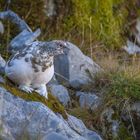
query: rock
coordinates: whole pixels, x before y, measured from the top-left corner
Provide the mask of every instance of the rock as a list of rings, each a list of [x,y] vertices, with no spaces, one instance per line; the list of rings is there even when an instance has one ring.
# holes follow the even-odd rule
[[[137,41],[137,42],[140,46],[140,18],[138,18],[136,22],[136,26],[134,31],[133,32],[134,38],[135,36],[135,41]]]
[[[102,140],[102,138],[98,135],[96,135],[98,134],[94,132],[87,129],[83,122],[79,119],[76,118],[76,117],[69,115],[68,118],[68,122],[69,126],[73,129],[78,133],[82,135],[84,137],[89,140]]]
[[[1,21],[0,22],[0,33],[3,34],[4,32],[4,27]]]
[[[43,140],[68,140],[68,138],[66,138],[66,137],[59,134],[55,132],[52,132],[50,133],[44,137],[43,136]]]
[[[91,133],[93,137],[92,140],[101,140],[100,136],[94,132],[87,129],[87,131],[86,128],[82,122],[83,121],[73,121],[77,119],[71,119],[71,124],[75,124],[74,125],[70,125],[70,121],[64,120],[60,114],[56,114],[53,112],[46,106],[41,103],[37,102],[26,101],[20,98],[14,96],[1,87],[0,90],[0,121],[6,128],[14,139],[15,140],[23,140],[27,139],[34,140],[38,139],[43,140],[56,140],[54,139],[60,140],[64,140],[62,139],[69,140],[90,140]],[[78,131],[75,131],[76,127],[73,127],[77,125],[76,124],[78,125]],[[84,136],[83,134],[83,130],[86,130],[84,133]],[[1,139],[4,140],[6,139]]]
[[[5,68],[6,62],[2,57],[0,54],[0,74],[4,74],[5,72]]]
[[[46,15],[48,18],[49,23],[53,23],[51,24],[55,26],[55,24],[58,22],[55,20],[59,20],[64,19],[65,16],[70,14],[71,12],[72,2],[70,1],[66,1],[66,2],[63,0],[58,0],[60,1],[56,0],[44,0],[44,11]]]
[[[136,113],[136,114],[140,119],[140,102],[137,102],[133,103],[131,107],[131,111]]]
[[[81,108],[85,108],[89,109],[94,110],[100,105],[101,101],[101,100],[98,96],[93,93],[83,92],[79,92],[79,90],[76,94],[77,97],[79,97],[79,101],[80,105]]]
[[[140,138],[140,101],[138,102],[133,103],[130,109],[131,111],[131,113],[132,117],[131,115],[134,125],[133,123],[136,133],[135,131],[136,135],[136,139],[139,140]],[[129,118],[131,119],[130,116]]]
[[[99,66],[90,58],[84,55],[78,47],[73,44],[69,42],[65,42],[67,43],[67,47],[65,51],[65,54],[61,55],[57,57],[56,56],[55,63],[55,72],[59,74],[59,75],[56,76],[57,80],[61,83],[65,83],[69,85],[74,88],[78,89],[83,87],[84,85],[88,85],[91,81],[91,77],[88,75],[92,74],[94,77],[94,74],[101,70]],[[58,76],[61,75],[63,76]]]
[[[64,86],[55,84],[51,84],[50,86],[49,84],[50,92],[50,93],[56,97],[64,106],[68,105],[68,104],[70,101],[70,97],[68,91]]]
[[[112,108],[109,108],[105,109],[102,113],[101,117],[102,123],[102,133],[103,131],[104,135],[107,135],[109,139],[110,136],[112,139],[118,138],[119,131],[120,125],[120,124],[119,120],[113,118],[113,114],[115,117],[115,112]]]
[[[52,17],[57,15],[56,12],[57,14],[56,10],[56,6],[54,0],[44,0],[45,5],[44,6],[45,10],[46,8],[45,12],[48,17]]]
[[[140,18],[139,18],[135,21],[135,25],[134,23],[133,26],[131,29],[131,34],[130,38],[129,36],[130,40],[127,40],[126,46],[124,47],[125,51],[129,54],[133,54],[140,53]]]
[[[133,103],[130,105],[128,105],[122,113],[122,117],[121,115],[123,121],[124,121],[127,127],[127,129],[128,127],[130,131],[133,131],[132,134],[135,135],[135,139],[138,140],[139,140],[140,136],[140,101],[138,101]]]
[[[14,53],[22,49],[23,49],[35,40],[41,33],[40,29],[38,29],[34,32],[29,31],[29,30],[26,29],[24,30],[20,33],[13,39],[12,40],[9,45],[9,49],[8,47],[10,53]]]
[[[0,83],[4,83],[3,84],[5,83],[5,79],[0,75]]]
[[[13,136],[12,136],[8,127],[3,124],[1,120],[0,121],[0,140],[14,140]]]
[[[140,53],[140,47],[134,43],[128,40],[127,39],[127,44],[128,45],[124,46],[124,50],[129,54],[133,54]]]

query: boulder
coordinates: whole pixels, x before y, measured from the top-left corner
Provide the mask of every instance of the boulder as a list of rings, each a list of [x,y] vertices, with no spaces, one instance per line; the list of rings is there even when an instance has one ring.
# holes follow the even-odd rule
[[[63,118],[60,114],[56,114],[52,111],[46,106],[41,103],[37,102],[30,101],[26,101],[18,97],[14,96],[13,95],[2,88],[0,88],[0,122],[2,122],[4,129],[7,133],[10,138],[12,138],[8,140],[23,140],[27,139],[34,140],[40,139],[41,140],[71,140],[101,140],[101,137],[96,133],[87,129],[80,119],[79,120],[69,115],[67,120],[63,119]],[[0,136],[2,139],[0,140],[4,140],[6,139],[1,136]]]
[[[57,15],[56,9],[56,5],[54,4],[56,4],[54,0],[44,0],[44,4],[45,12],[47,16],[48,17],[52,17]]]
[[[66,138],[66,137],[59,134],[55,132],[52,132],[50,133],[42,138],[44,139],[42,140],[68,140],[68,138]]]
[[[135,31],[134,29],[133,32],[132,32],[135,38],[135,40],[140,46],[140,19],[139,17],[136,21]]]
[[[102,139],[99,135],[98,136],[96,132],[92,131],[87,129],[84,124],[81,120],[76,118],[76,117],[69,115],[68,117],[68,121],[67,121],[70,127],[76,131],[74,132],[76,132],[80,134],[82,135],[80,136],[82,136],[89,140],[102,140]]]
[[[129,54],[131,55],[132,54],[140,53],[140,48],[137,44],[132,42],[128,40],[127,39],[127,43],[125,47],[124,45],[124,50]]]
[[[64,86],[56,84],[51,84],[50,86],[49,84],[50,93],[56,97],[64,106],[68,105],[68,104],[70,101],[70,97],[68,91]]]
[[[139,140],[140,136],[140,101],[135,101],[134,103],[127,105],[125,109],[122,113],[122,117],[121,115],[123,121],[124,121],[127,127],[129,128],[130,132],[133,131],[132,133],[136,140]]]
[[[4,32],[4,27],[2,22],[0,20],[0,33],[3,34]]]
[[[9,127],[4,124],[3,123],[0,119],[0,140],[14,140],[14,139],[11,133],[10,132],[9,128],[7,128]]]
[[[101,121],[101,127],[102,125],[101,129],[103,130],[101,130],[103,135],[106,139],[119,139],[120,124],[120,120],[116,117],[113,117],[117,114],[116,113],[112,108],[106,108],[102,113],[100,117]]]
[[[91,74],[94,78],[95,73],[96,73],[101,70],[99,65],[98,65],[90,58],[82,53],[80,49],[75,45],[69,42],[66,42],[67,46],[67,48],[63,51],[66,52],[62,55],[57,56],[55,60],[55,71],[57,80],[61,83],[65,83],[65,84],[77,89],[79,89],[86,85],[87,85],[94,79],[91,79]]]
[[[4,74],[5,72],[5,68],[6,62],[2,57],[0,54],[0,74]]]
[[[30,45],[28,44],[30,44],[34,41],[35,41],[37,37],[41,34],[41,30],[39,29],[38,29],[34,32],[29,31],[29,30],[26,29],[24,30],[20,33],[14,38],[13,38],[9,44],[9,48],[8,48],[10,53],[14,53],[13,54],[20,50],[24,49],[26,47]]]
[[[77,97],[79,97],[79,103],[81,108],[85,108],[89,109],[94,110],[100,105],[101,101],[101,99],[94,93],[82,92],[78,91],[76,94]]]

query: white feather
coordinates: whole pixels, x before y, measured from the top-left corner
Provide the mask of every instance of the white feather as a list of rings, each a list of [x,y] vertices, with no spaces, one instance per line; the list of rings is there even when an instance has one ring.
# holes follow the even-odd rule
[[[9,63],[8,61],[5,68],[5,72],[9,79],[10,79],[15,83],[22,87],[21,89],[26,89],[26,91],[31,88],[36,89],[41,89],[39,88],[43,86],[41,85],[46,85],[52,78],[54,74],[54,65],[51,65],[53,66],[47,68],[43,73],[42,71],[42,67],[38,65],[39,72],[35,72],[30,61],[28,62],[25,61],[25,58],[31,56],[28,54],[23,57],[19,59],[17,59],[13,57],[13,59],[9,60],[11,64],[11,66],[7,64]],[[39,94],[44,95],[45,90],[35,90],[37,91],[44,92]],[[45,96],[47,96],[46,94]],[[30,90],[29,91],[30,93]],[[46,92],[47,94],[47,91]]]

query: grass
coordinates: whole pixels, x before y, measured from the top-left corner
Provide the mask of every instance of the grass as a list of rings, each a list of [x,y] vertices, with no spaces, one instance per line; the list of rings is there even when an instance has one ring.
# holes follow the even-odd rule
[[[128,57],[130,58],[126,60],[128,61],[123,61],[122,59],[118,59],[118,56],[109,55],[109,56],[105,58],[99,62],[102,67],[105,70],[102,72],[97,74],[95,78],[95,80],[94,87],[103,92],[107,94],[124,98],[128,98],[138,100],[140,100],[140,65],[139,58],[134,56],[132,57]]]

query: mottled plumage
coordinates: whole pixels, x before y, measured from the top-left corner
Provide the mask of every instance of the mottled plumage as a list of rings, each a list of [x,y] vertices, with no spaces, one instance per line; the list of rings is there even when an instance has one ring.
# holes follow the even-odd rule
[[[19,85],[19,88],[27,92],[31,92],[34,90],[47,98],[47,94],[46,85],[52,78],[54,74],[54,67],[53,60],[55,55],[58,55],[63,53],[63,48],[66,47],[65,43],[62,41],[51,41],[46,43],[46,41],[44,44],[41,42],[36,41],[29,45],[29,47],[27,47],[22,50],[21,50],[12,56],[7,63],[5,70],[6,74],[8,77],[10,79],[15,83]]]

